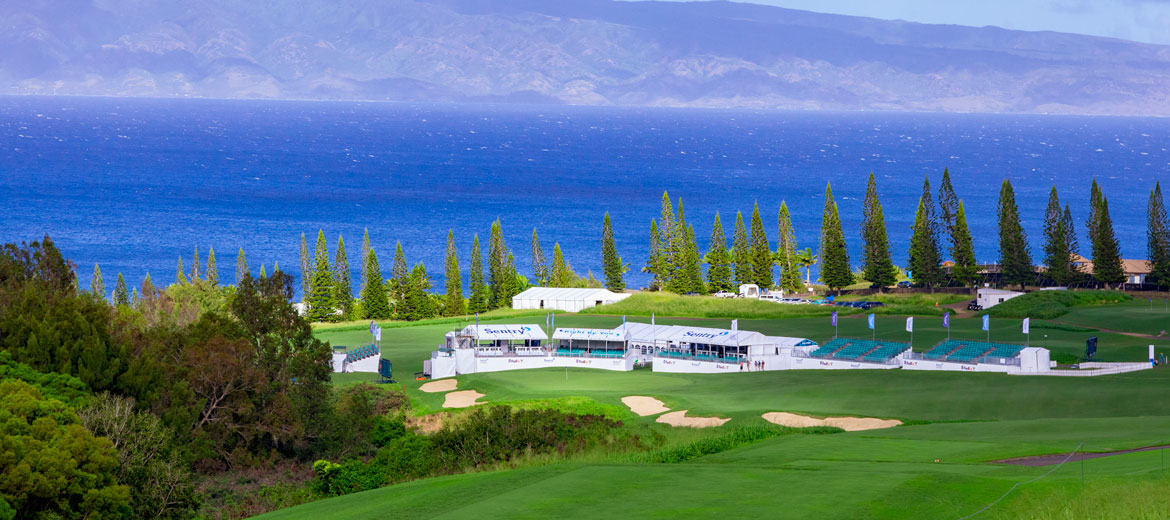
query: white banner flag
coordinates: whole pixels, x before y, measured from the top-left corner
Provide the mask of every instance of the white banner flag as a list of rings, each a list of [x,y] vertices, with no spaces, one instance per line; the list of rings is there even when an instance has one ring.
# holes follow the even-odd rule
[[[909,332],[913,332],[913,317],[908,317],[906,320],[906,331]]]
[[[738,319],[736,319],[731,321],[731,330],[734,332],[738,330]]]
[[[1027,334],[1030,332],[1030,318],[1025,318],[1022,323],[1022,333]]]

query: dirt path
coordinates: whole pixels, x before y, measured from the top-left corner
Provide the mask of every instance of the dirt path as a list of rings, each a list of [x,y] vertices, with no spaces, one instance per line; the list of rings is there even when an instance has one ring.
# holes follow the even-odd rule
[[[991,463],[1017,465],[1033,467],[1049,466],[1060,463],[1070,456],[1068,453],[1057,454],[1041,455],[989,461]],[[1081,452],[1076,454],[1069,458],[1069,462],[1080,461],[1132,453],[1157,450],[1170,448],[1170,444],[1140,448],[1115,451],[1110,452],[1088,453]]]

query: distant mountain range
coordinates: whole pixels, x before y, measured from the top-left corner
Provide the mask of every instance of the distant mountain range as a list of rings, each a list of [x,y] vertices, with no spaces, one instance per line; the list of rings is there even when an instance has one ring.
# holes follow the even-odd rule
[[[604,0],[205,0],[26,0],[0,3],[0,94],[60,94],[73,95],[555,103],[602,105],[736,107],[842,110],[893,110],[1170,115],[1170,47],[1071,34],[888,21],[727,2],[624,2]]]

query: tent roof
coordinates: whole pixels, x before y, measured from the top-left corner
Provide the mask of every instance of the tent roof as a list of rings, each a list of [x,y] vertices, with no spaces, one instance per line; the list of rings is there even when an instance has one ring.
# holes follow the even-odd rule
[[[627,335],[619,328],[613,330],[607,329],[579,328],[559,328],[554,331],[552,339],[590,340],[601,341],[624,341]]]
[[[544,287],[532,287],[512,297],[513,299],[522,300],[584,300],[613,299],[628,296],[628,294],[617,294],[603,288],[566,288]]]
[[[547,335],[540,326],[533,324],[501,324],[499,325],[469,325],[462,330],[461,335],[471,336],[481,340],[547,340]]]

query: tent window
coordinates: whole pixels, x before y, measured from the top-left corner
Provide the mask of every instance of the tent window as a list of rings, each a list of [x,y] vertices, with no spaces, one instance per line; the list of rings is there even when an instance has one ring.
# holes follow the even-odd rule
[[[538,307],[542,309],[546,307],[545,306],[544,300],[540,300],[540,307]]]

